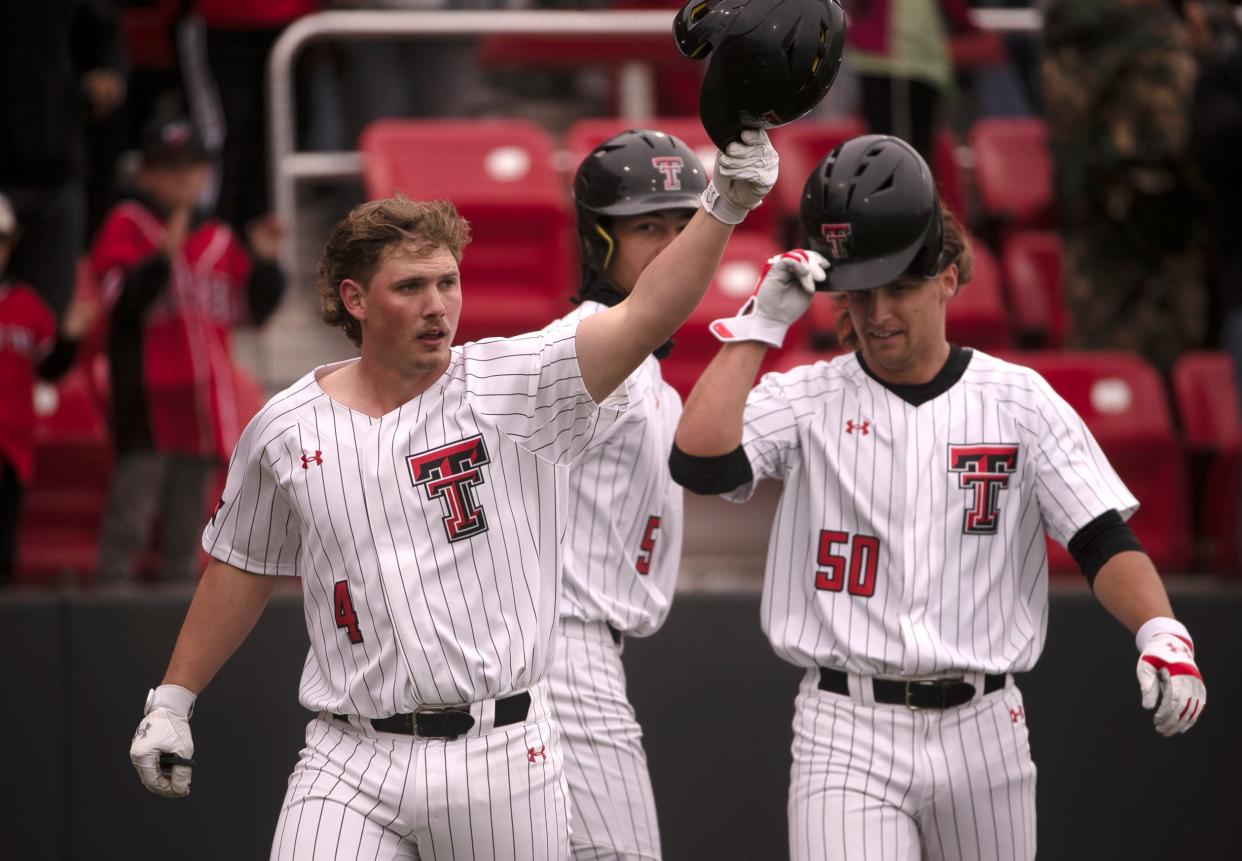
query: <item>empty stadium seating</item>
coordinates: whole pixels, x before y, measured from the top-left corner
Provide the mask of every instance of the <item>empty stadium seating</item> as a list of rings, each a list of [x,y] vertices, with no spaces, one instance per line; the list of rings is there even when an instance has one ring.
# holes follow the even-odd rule
[[[1142,506],[1128,522],[1159,569],[1165,574],[1185,572],[1191,564],[1187,484],[1181,449],[1172,424],[1163,383],[1155,369],[1134,354],[1116,352],[1039,351],[1007,354],[1004,358],[1035,369],[1078,412],[1099,443],[1110,463]],[[1049,562],[1053,574],[1076,572],[1077,567],[1064,549],[1049,540]]]
[[[415,199],[451,198],[472,227],[473,241],[465,252],[461,268],[465,299],[456,342],[497,335],[510,335],[539,328],[566,310],[575,272],[569,202],[554,163],[555,144],[543,128],[526,120],[380,120],[367,127],[361,136],[366,192],[372,198],[403,192]]]
[[[1052,231],[1026,230],[1015,232],[1006,239],[1002,252],[1001,268],[1008,291],[1009,305],[1017,342],[1020,346],[1054,348],[1062,346],[1067,335],[1069,323],[1061,288],[1061,243],[1058,234]]]
[[[970,131],[970,142],[975,158],[975,180],[984,216],[999,223],[1007,230],[1025,227],[1044,227],[1053,224],[1052,164],[1047,147],[1047,131],[1044,122],[1037,118],[989,118],[976,121]]]
[[[973,241],[974,269],[972,280],[960,288],[956,296],[948,301],[946,312],[946,335],[951,342],[989,352],[1011,347],[1012,343],[1008,315],[1001,285],[1000,271],[994,256],[982,242]]]
[[[1195,533],[1199,540],[1203,567],[1221,573],[1240,574],[1238,494],[1242,488],[1242,427],[1231,359],[1224,352],[1195,352],[1181,356],[1172,371],[1173,389],[1183,433],[1196,480],[1197,499]]]
[[[95,563],[96,536],[112,464],[112,453],[108,438],[104,411],[97,397],[89,366],[77,365],[55,387],[43,385],[36,400],[38,416],[34,430],[35,472],[25,497],[23,516],[18,535],[17,583],[52,582],[70,574],[84,583]]]

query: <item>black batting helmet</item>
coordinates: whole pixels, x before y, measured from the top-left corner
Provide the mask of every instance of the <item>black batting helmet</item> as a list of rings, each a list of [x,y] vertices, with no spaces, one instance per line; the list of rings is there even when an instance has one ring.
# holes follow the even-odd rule
[[[845,16],[839,0],[688,0],[674,20],[674,35],[681,54],[695,60],[710,56],[700,95],[700,118],[710,138],[721,151],[746,128],[774,128],[791,122],[808,113],[827,93],[840,67],[845,43]]]
[[[944,245],[944,223],[936,187],[927,164],[912,146],[899,138],[885,135],[865,135],[845,141],[822,159],[808,178],[803,191],[800,220],[807,246],[828,258],[832,265],[823,289],[834,291],[868,290],[889,284],[905,274],[927,278],[939,273]]]
[[[577,227],[583,266],[587,270],[601,276],[610,264],[615,248],[615,237],[611,232],[607,217],[637,215],[661,210],[698,208],[700,196],[707,186],[707,175],[701,162],[692,149],[678,138],[656,130],[636,129],[623,132],[598,145],[581,163],[575,175],[572,192],[577,216]]]

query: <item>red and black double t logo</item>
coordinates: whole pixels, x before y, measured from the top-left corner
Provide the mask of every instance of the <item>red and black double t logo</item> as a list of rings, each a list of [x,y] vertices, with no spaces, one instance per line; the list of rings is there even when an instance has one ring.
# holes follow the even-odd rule
[[[998,525],[999,505],[999,491],[1008,489],[1010,477],[1017,471],[1019,446],[1015,445],[951,445],[949,447],[949,471],[958,474],[960,487],[964,490],[972,491],[972,503],[965,512],[963,530],[967,534],[996,534]]]
[[[446,505],[448,514],[442,519],[449,542],[473,537],[487,531],[486,517],[474,496],[472,488],[485,482],[481,468],[491,462],[482,436],[478,435],[470,438],[407,457],[413,485],[425,488],[428,499],[438,498]]]

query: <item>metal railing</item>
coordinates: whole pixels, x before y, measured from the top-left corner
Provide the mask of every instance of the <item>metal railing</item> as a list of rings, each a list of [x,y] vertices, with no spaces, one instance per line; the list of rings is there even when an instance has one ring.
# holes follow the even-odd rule
[[[284,31],[272,50],[268,69],[271,178],[275,211],[294,238],[298,235],[297,186],[302,180],[351,179],[361,175],[361,155],[355,150],[328,152],[297,152],[293,65],[302,49],[314,42],[500,35],[519,36],[665,36],[671,40],[672,11],[449,11],[364,10],[317,13],[297,20]],[[640,56],[619,66],[619,114],[627,119],[641,120],[651,116],[654,110],[653,75]],[[973,18],[980,27],[998,32],[1021,33],[1038,32],[1043,20],[1036,10],[973,10]],[[286,243],[282,260],[287,272],[296,273],[295,242]]]

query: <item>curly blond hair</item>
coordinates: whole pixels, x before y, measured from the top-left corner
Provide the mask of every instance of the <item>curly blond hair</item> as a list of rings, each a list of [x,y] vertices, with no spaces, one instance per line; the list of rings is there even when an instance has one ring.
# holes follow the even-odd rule
[[[367,202],[354,207],[332,230],[316,266],[318,277],[316,287],[320,298],[322,319],[326,324],[339,327],[359,347],[362,343],[361,325],[344,306],[340,294],[340,286],[347,278],[366,286],[384,258],[396,248],[408,248],[421,255],[445,246],[459,264],[465,247],[471,240],[469,224],[448,200],[413,201],[398,193],[395,197]]]

